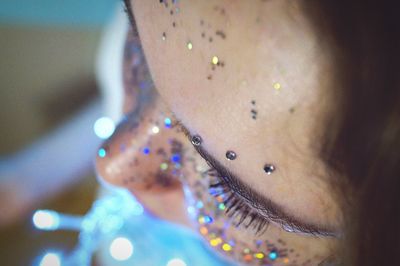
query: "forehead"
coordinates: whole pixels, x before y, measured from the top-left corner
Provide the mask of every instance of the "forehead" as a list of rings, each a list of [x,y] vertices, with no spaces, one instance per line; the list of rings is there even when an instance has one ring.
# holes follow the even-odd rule
[[[287,200],[286,204],[296,208],[296,200],[304,195],[310,186],[315,186],[315,192],[307,195],[323,195],[328,184],[314,174],[323,170],[312,147],[317,134],[316,130],[323,108],[322,89],[326,79],[323,55],[316,44],[316,38],[307,23],[296,6],[283,4],[287,1],[179,1],[176,5],[171,1],[166,2],[152,1],[132,1],[133,7],[145,53],[158,91],[165,102],[189,128],[194,133],[200,134],[205,141],[205,145],[213,154],[222,155],[228,150],[235,150],[243,160],[235,160],[235,165],[229,167],[246,178],[246,183],[260,187],[260,176],[263,164],[267,161],[279,162],[282,177],[274,180],[263,178],[263,192],[277,198],[284,193],[290,193],[294,196]],[[299,182],[303,184],[295,188],[287,185]],[[322,200],[318,204],[328,204]]]

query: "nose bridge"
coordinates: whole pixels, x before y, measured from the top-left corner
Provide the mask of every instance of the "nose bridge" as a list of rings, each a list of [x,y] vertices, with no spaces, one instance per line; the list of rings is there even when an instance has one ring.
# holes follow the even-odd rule
[[[169,117],[165,116],[158,105],[152,106],[143,111],[143,116],[129,116],[120,123],[112,137],[103,143],[98,152],[96,159],[96,166],[99,178],[112,185],[125,187],[133,191],[138,190],[168,190],[180,185],[177,178],[180,174],[182,145],[180,141],[180,137],[171,126]]]

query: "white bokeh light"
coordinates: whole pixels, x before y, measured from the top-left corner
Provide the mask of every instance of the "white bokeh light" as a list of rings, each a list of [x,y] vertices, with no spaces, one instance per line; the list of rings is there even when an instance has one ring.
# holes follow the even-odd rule
[[[187,264],[181,259],[176,258],[172,259],[169,261],[168,262],[166,266],[187,266]]]
[[[39,264],[39,266],[61,266],[61,259],[59,254],[50,252],[46,254],[45,254],[41,260]]]
[[[110,118],[106,117],[102,117],[98,119],[97,119],[94,125],[94,131],[97,136],[102,139],[106,139],[110,137],[114,132],[115,128],[115,124],[113,120]]]
[[[57,212],[46,210],[37,210],[34,214],[32,218],[33,223],[36,228],[43,230],[56,230],[59,226],[59,216]]]
[[[116,237],[112,242],[110,246],[109,251],[111,255],[115,260],[122,261],[127,260],[132,256],[134,248],[132,242],[128,239],[124,237]]]

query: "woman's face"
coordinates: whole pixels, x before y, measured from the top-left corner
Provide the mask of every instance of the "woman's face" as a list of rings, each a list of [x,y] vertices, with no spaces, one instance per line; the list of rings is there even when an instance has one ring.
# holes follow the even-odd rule
[[[128,188],[155,214],[162,218],[190,226],[199,232],[214,249],[237,262],[253,265],[316,265],[333,254],[340,229],[340,211],[331,190],[327,168],[318,156],[324,122],[329,106],[328,86],[331,82],[328,51],[320,46],[318,38],[301,9],[298,1],[265,1],[201,0],[169,1],[134,0],[131,4],[146,60],[158,95],[139,115],[133,113],[121,125],[112,138],[105,143],[98,157],[98,172],[107,182]],[[130,36],[127,43],[126,66],[125,84],[127,88],[126,111],[137,104],[138,90],[145,90],[138,85],[140,79],[145,78],[141,55],[134,52],[138,36]]]

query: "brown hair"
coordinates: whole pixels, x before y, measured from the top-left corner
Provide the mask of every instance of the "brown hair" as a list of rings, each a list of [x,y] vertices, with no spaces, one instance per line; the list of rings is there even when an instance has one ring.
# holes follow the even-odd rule
[[[340,184],[343,192],[347,195],[342,201],[346,220],[346,242],[343,246],[343,263],[347,265],[400,265],[400,234],[396,227],[400,226],[400,55],[400,23],[396,1],[374,1],[370,0],[354,1],[320,0],[322,1],[307,1],[305,5],[306,10],[325,44],[334,50],[335,82],[332,88],[335,99],[335,111],[328,117],[324,138],[321,156],[336,175],[335,184]]]

